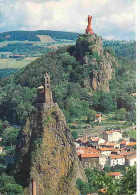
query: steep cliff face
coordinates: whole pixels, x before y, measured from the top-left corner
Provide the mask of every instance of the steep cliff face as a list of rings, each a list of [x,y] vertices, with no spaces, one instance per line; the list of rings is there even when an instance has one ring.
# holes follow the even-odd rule
[[[92,72],[90,84],[92,87],[94,92],[95,91],[103,91],[108,92],[110,91],[109,86],[109,80],[114,76],[115,72],[115,71],[114,67],[118,65],[114,57],[111,56],[108,52],[104,50],[102,44],[102,39],[96,34],[92,34],[94,35],[80,35],[77,40],[76,45],[76,56],[77,60],[81,61],[84,66],[89,66],[93,67],[92,70]]]
[[[82,180],[86,180],[86,178],[83,170],[79,163],[71,135],[66,123],[65,118],[58,106],[53,106],[52,108],[44,111],[39,111],[35,113],[30,117],[25,126],[18,136],[18,143],[16,149],[16,176],[18,180],[24,182],[23,184],[26,189],[28,194],[31,194],[31,186],[30,184],[33,179],[36,183],[37,191],[37,195],[78,195],[79,193],[75,186],[76,180],[77,178],[81,178]],[[27,190],[29,187],[29,191]]]

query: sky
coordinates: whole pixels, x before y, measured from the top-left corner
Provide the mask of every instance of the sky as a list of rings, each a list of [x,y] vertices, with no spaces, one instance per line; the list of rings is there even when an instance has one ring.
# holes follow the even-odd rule
[[[17,30],[54,30],[84,33],[87,25],[87,19],[88,15],[93,15],[92,25],[93,31],[103,38],[107,39],[128,40],[135,40],[135,0],[0,0],[0,32],[3,32]]]

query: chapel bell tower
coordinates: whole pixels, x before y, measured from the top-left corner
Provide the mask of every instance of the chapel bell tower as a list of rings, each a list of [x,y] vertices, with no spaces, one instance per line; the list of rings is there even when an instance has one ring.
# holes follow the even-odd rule
[[[50,87],[50,77],[47,72],[46,72],[44,76],[45,80],[45,103],[50,104],[52,104],[53,103],[52,94]]]

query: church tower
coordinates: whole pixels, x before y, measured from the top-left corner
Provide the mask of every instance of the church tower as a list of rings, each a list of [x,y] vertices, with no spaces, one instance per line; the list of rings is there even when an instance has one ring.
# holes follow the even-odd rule
[[[45,80],[45,103],[50,104],[52,104],[53,103],[52,94],[50,87],[50,77],[47,72],[44,76]]]

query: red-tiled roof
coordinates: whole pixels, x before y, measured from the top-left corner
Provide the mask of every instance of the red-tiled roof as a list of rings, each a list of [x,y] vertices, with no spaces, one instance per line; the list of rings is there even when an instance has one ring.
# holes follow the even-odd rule
[[[98,150],[91,147],[88,147],[87,150],[88,150],[95,153],[99,153],[99,151]]]
[[[91,147],[88,147],[86,148],[83,147],[77,150],[79,153],[81,149],[84,153],[99,153],[99,151]]]
[[[81,158],[99,158],[99,153],[83,153],[85,154],[81,154]]]
[[[110,155],[111,159],[125,158],[124,157],[123,155],[111,155],[111,157]]]
[[[126,145],[128,146],[132,146],[136,145],[136,142],[130,142]]]
[[[125,144],[129,141],[123,141],[119,144]]]
[[[96,114],[96,117],[100,117],[102,115],[100,114]]]
[[[111,151],[115,149],[113,148],[112,148],[100,147],[99,150],[104,151]]]
[[[132,154],[129,152],[121,152],[120,155],[126,156],[127,155]]]
[[[130,156],[125,159],[132,159],[136,158],[136,155],[132,155],[134,156]]]
[[[106,134],[112,134],[113,133],[112,129],[111,131],[106,131]]]
[[[103,193],[106,193],[107,191],[107,186],[106,188],[99,189],[97,190]]]
[[[113,176],[121,176],[122,175],[121,172],[111,172],[106,175]]]
[[[120,132],[122,130],[112,130],[108,131],[104,131],[106,132],[104,133],[111,134],[114,132]]]

